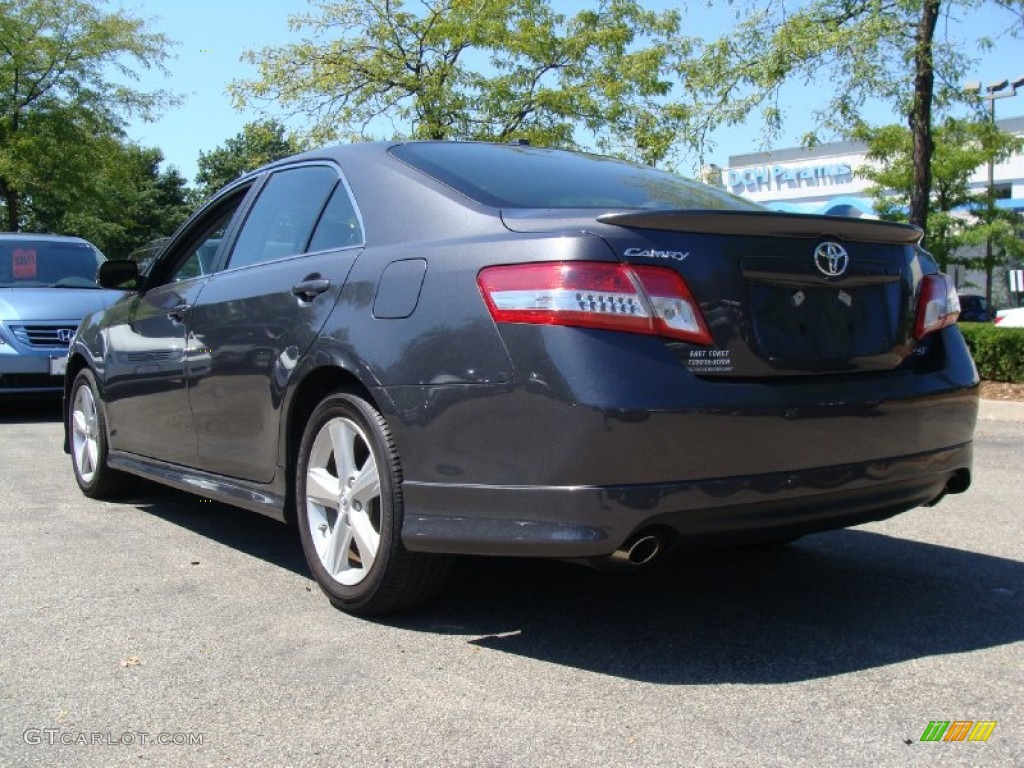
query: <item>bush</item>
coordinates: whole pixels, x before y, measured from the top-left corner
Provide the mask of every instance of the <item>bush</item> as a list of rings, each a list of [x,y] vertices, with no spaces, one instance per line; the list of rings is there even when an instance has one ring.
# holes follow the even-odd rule
[[[991,324],[983,323],[960,323],[959,327],[969,347],[982,379],[1010,382],[1024,382],[1024,328],[999,328]]]

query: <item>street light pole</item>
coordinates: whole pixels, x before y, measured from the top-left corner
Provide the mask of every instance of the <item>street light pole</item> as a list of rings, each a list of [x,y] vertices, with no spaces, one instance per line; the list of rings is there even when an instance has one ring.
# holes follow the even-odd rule
[[[996,119],[995,104],[996,100],[1016,96],[1018,88],[1024,87],[1024,76],[1020,76],[1011,82],[1007,79],[992,82],[985,87],[985,94],[981,95],[981,81],[973,81],[965,84],[964,91],[988,102],[989,110],[989,116],[992,126],[996,128]],[[990,234],[986,239],[985,248],[985,257],[986,287],[985,292],[986,306],[991,312],[992,280],[992,274],[994,269],[992,239]],[[995,207],[994,158],[990,155],[987,163],[988,181],[987,195],[988,223],[991,226],[995,219]],[[1009,87],[1009,92],[1004,92]]]

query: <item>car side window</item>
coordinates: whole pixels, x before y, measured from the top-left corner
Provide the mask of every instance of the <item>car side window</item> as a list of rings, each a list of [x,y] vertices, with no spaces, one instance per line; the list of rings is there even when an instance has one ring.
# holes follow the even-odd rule
[[[310,252],[355,246],[363,242],[362,227],[346,186],[338,183],[317,224],[308,248]]]
[[[147,282],[150,287],[187,280],[207,274],[213,271],[218,250],[227,233],[234,217],[246,198],[248,186],[237,190],[221,201],[214,208],[192,223],[183,235],[161,252],[157,260],[148,271],[150,276]]]
[[[320,218],[326,202],[339,181],[338,173],[330,167],[317,165],[283,170],[273,174],[262,189],[245,222],[233,247],[228,269],[265,262],[305,252],[314,226]]]
[[[180,263],[169,277],[169,281],[177,282],[210,273],[219,246],[225,235],[236,209],[232,207],[229,211],[225,212],[210,229],[205,232],[189,249],[189,255]]]

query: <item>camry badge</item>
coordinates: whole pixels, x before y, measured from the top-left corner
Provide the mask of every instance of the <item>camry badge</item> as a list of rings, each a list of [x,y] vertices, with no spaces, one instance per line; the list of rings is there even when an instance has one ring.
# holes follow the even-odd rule
[[[847,252],[839,243],[827,241],[819,244],[814,251],[814,262],[821,273],[828,278],[835,278],[844,274],[849,264],[849,257]]]
[[[656,250],[652,249],[630,248],[624,252],[624,256],[628,258],[634,258],[638,257],[664,259],[678,261],[680,262],[686,259],[690,254],[689,252]]]

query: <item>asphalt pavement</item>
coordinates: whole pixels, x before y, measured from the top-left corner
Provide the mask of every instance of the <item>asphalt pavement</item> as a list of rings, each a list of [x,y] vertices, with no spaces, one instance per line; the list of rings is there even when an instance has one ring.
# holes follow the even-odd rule
[[[79,494],[62,448],[59,415],[54,405],[0,405],[0,767],[41,766],[1024,766],[1024,503],[1024,404],[984,402],[976,438],[974,486],[966,493],[880,523],[808,537],[780,550],[695,552],[650,573],[610,575],[555,561],[466,559],[440,601],[412,615],[373,622],[333,610],[309,576],[296,540],[287,527],[247,512],[153,486],[122,503],[94,502]],[[995,722],[987,741],[921,741],[931,721]]]

